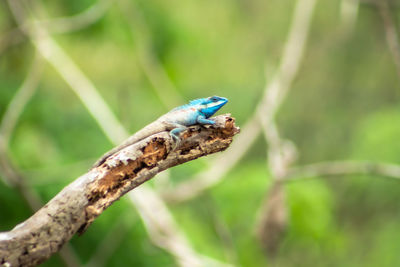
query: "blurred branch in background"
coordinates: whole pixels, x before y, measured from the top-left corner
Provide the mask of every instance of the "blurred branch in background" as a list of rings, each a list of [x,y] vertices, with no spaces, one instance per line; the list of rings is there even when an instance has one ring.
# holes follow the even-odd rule
[[[112,256],[120,245],[126,236],[129,230],[129,225],[133,223],[131,221],[127,222],[127,220],[123,215],[117,219],[113,226],[112,225],[107,234],[103,239],[97,246],[96,251],[92,255],[85,267],[100,267],[107,266],[108,261]]]
[[[129,197],[134,203],[138,203],[137,207],[140,213],[146,215],[142,217],[145,221],[147,231],[152,242],[170,252],[176,259],[180,266],[200,266],[214,266],[216,267],[231,266],[230,264],[226,264],[197,253],[191,246],[188,240],[177,226],[172,216],[168,211],[162,201],[156,193],[148,187],[141,187],[137,190],[129,192]]]
[[[351,33],[354,29],[356,25],[357,18],[359,9],[359,0],[342,0],[340,6],[340,27],[347,33]]]
[[[81,71],[72,60],[64,51],[50,36],[46,29],[42,27],[34,21],[28,22],[26,12],[21,5],[21,1],[13,1],[9,0],[8,2],[16,20],[20,27],[25,32],[41,55],[50,63],[81,100],[87,109],[95,119],[103,131],[112,142],[117,143],[121,142],[128,134],[118,121],[105,102],[98,93],[96,88],[91,82]]]
[[[286,200],[286,196],[282,182],[282,180],[275,179],[271,186],[259,211],[259,219],[258,224],[255,230],[258,238],[265,251],[265,254],[272,260],[273,260],[280,246],[288,224],[288,214]]]
[[[37,88],[41,78],[43,70],[43,61],[41,57],[38,53],[35,53],[34,59],[23,83],[17,91],[8,106],[2,118],[0,125],[0,136],[4,146],[8,150],[11,135],[15,128],[17,122],[26,105],[33,95]]]
[[[143,218],[145,221],[147,231],[153,243],[160,247],[169,251],[176,259],[180,266],[202,266],[202,262],[200,257],[191,247],[181,231],[177,229],[177,225],[174,223],[174,219],[163,204],[154,191],[147,187],[148,188],[139,188],[140,193],[131,191],[129,197],[133,203],[137,203],[137,207],[140,213],[144,215]],[[160,220],[159,214],[164,214],[163,218]],[[151,208],[141,208],[145,206]],[[167,238],[168,236],[174,238]]]
[[[31,40],[36,48],[43,56],[55,69],[77,95],[107,136],[114,144],[118,144],[128,137],[128,133],[119,122],[100,95],[95,87],[58,44],[52,39],[47,30],[33,20],[31,23],[27,22],[27,17],[24,10],[19,1],[9,0],[8,2],[11,9],[17,22]],[[176,246],[183,248],[187,251],[194,251],[189,243],[182,240],[183,235],[163,201],[158,198],[157,194],[147,195],[142,192],[153,192],[146,185],[142,185],[142,190],[135,193],[137,198],[146,199],[158,199],[153,202],[154,206],[149,206],[147,201],[141,202],[137,201],[133,202],[138,210],[141,217],[149,233],[155,232],[148,229],[155,225],[160,228],[158,232],[163,233],[162,237],[163,241],[155,242],[155,244],[167,244],[162,247],[169,251],[172,255],[176,255]],[[157,215],[157,220],[162,221],[162,224],[157,224],[152,217],[147,217],[155,208],[159,211]],[[183,260],[180,258],[176,260],[179,262],[191,262],[196,255],[189,255],[187,259]],[[159,239],[159,236],[149,237],[154,241]],[[196,259],[196,262],[202,262],[202,259]],[[168,229],[172,225],[174,230]]]
[[[41,57],[36,53],[33,61],[25,79],[21,86],[17,91],[7,108],[2,118],[0,126],[0,158],[2,177],[5,183],[10,186],[17,188],[20,193],[24,198],[33,212],[37,210],[43,205],[35,191],[30,189],[26,184],[22,176],[17,172],[8,155],[9,146],[9,142],[18,120],[26,105],[33,95],[39,83],[43,69],[43,63]]]
[[[10,47],[11,47],[22,42],[27,39],[26,38],[25,36],[18,27],[14,29],[10,30],[5,33],[2,34],[0,41],[0,55]]]
[[[281,181],[286,174],[288,167],[296,160],[296,148],[291,142],[282,140],[275,121],[278,110],[289,91],[292,83],[299,69],[303,57],[316,0],[299,1],[297,2],[284,51],[282,61],[277,75],[269,87],[262,102],[257,111],[258,116],[263,128],[268,147],[267,155],[268,161],[268,165],[273,181],[270,193],[266,196],[266,200],[260,210],[261,215],[257,231],[260,239],[265,247],[268,254],[272,257],[278,248],[287,224],[287,208],[285,200],[285,194],[281,185]]]
[[[27,183],[25,178],[17,170],[8,154],[10,139],[14,130],[18,120],[26,105],[32,97],[37,88],[43,72],[43,60],[36,52],[33,61],[33,62],[22,85],[17,91],[7,108],[2,118],[0,126],[0,166],[1,176],[4,182],[11,187],[16,188],[27,204],[33,213],[44,205],[39,196]],[[59,255],[66,266],[73,267],[80,266],[79,259],[75,253],[71,245],[68,244],[59,251]]]
[[[28,205],[32,211],[38,210],[43,204],[40,199],[37,193],[32,189],[28,186],[23,176],[18,173],[17,169],[14,165],[11,160],[6,153],[5,147],[1,143],[0,152],[0,168],[1,174],[3,181],[11,187],[17,189]]]
[[[100,0],[93,5],[82,12],[73,16],[50,19],[37,20],[37,23],[48,30],[49,32],[59,34],[76,31],[78,31],[91,25],[95,23],[103,17],[110,7],[111,7],[115,0]],[[7,49],[11,46],[15,45],[27,40],[25,35],[21,29],[18,26],[17,28],[10,30],[4,34],[0,40],[0,55]]]
[[[78,14],[71,16],[46,19],[38,21],[41,27],[43,27],[47,30],[52,33],[63,33],[81,30],[95,23],[102,18],[113,4],[115,0],[98,0],[97,2],[82,12]]]
[[[376,5],[382,18],[385,32],[386,41],[390,52],[393,58],[394,63],[396,66],[397,74],[400,79],[400,50],[399,39],[395,24],[393,20],[389,6],[388,0],[375,0]]]
[[[130,28],[133,40],[135,40],[135,43],[137,54],[139,64],[157,94],[159,99],[168,110],[180,105],[185,102],[160,61],[153,51],[154,47],[154,43],[152,39],[152,35],[146,22],[145,18],[133,1],[127,0],[118,0],[120,11],[122,13]]]
[[[400,179],[400,165],[385,163],[370,161],[352,161],[336,161],[316,163],[311,164],[307,165],[290,168],[287,173],[282,181],[289,182],[301,181],[305,179],[318,178],[326,176],[345,175],[358,174],[379,176],[397,179]]]

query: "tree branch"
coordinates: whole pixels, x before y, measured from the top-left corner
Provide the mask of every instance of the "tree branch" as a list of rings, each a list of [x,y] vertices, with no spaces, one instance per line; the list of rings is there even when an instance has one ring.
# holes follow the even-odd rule
[[[182,141],[176,149],[172,150],[172,141],[169,134],[165,132],[153,135],[114,154],[98,167],[91,170],[66,187],[40,210],[24,222],[18,225],[12,231],[0,233],[0,264],[11,266],[34,266],[44,261],[57,251],[77,232],[83,233],[92,222],[110,205],[132,189],[147,181],[163,170],[203,156],[225,150],[231,144],[233,136],[239,132],[239,128],[235,126],[234,119],[228,115],[221,115],[214,118],[217,124],[207,128],[198,126],[190,127],[182,136]]]
[[[8,105],[0,122],[0,135],[8,148],[11,135],[15,127],[17,122],[27,103],[32,97],[38,86],[41,79],[42,74],[44,65],[41,56],[37,53],[35,53],[34,59],[28,72],[25,79],[22,84],[17,90],[14,96]]]
[[[383,25],[385,32],[386,41],[394,63],[396,67],[397,74],[400,78],[400,47],[399,40],[395,24],[392,17],[388,1],[386,0],[376,0],[375,4],[376,4],[383,21]]]
[[[71,16],[51,18],[38,21],[38,23],[42,24],[41,26],[45,28],[52,33],[65,33],[82,30],[99,21],[105,14],[114,3],[114,0],[99,0],[91,6],[80,13]]]
[[[340,22],[339,22],[341,30],[343,30],[347,37],[349,33],[353,32],[354,28],[355,28],[359,11],[360,1],[361,0],[341,0],[340,7]]]
[[[373,175],[391,178],[396,179],[400,179],[400,165],[379,162],[367,161],[355,161],[349,160],[347,161],[335,161],[315,163],[307,165],[291,168],[283,179],[283,181],[287,182],[298,181],[306,179],[316,178],[324,176],[347,175],[356,174],[369,175]]]
[[[290,165],[296,160],[297,154],[295,146],[292,142],[283,139],[280,134],[276,121],[276,115],[291,88],[291,84],[296,76],[305,51],[308,34],[310,31],[313,12],[317,1],[313,0],[298,0],[294,12],[293,18],[285,48],[284,57],[280,66],[280,70],[270,86],[257,110],[266,141],[268,145],[267,154],[267,164],[272,176],[273,184],[265,198],[264,202],[260,208],[260,217],[257,229],[258,236],[267,253],[270,258],[274,257],[281,243],[288,221],[287,208],[284,190],[280,182],[285,175]]]

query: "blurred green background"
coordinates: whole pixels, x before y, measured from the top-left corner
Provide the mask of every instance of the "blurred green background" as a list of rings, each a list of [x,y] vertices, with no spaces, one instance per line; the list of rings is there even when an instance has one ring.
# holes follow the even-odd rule
[[[117,0],[110,3],[99,18],[78,30],[62,33],[55,32],[52,36],[96,87],[116,116],[130,132],[134,132],[164,113],[172,106],[195,98],[217,95],[228,97],[230,101],[221,112],[231,112],[240,127],[244,125],[263,95],[265,84],[271,81],[280,61],[297,0],[268,0],[205,1]],[[168,206],[197,253],[238,266],[396,266],[400,264],[400,183],[394,179],[358,175],[336,176],[330,179],[315,179],[285,185],[289,218],[288,226],[274,256],[266,255],[255,231],[259,210],[271,184],[270,172],[267,165],[267,145],[261,135],[241,160],[223,181],[194,199]],[[282,137],[289,139],[296,145],[299,156],[297,164],[346,159],[381,161],[395,163],[400,162],[400,79],[386,40],[382,17],[374,4],[360,2],[352,25],[344,20],[342,10],[347,1],[319,0],[315,8],[308,39],[300,69],[277,116],[277,121]],[[24,108],[10,139],[9,156],[30,187],[46,202],[65,186],[87,170],[95,160],[112,146],[84,105],[50,64],[44,62],[44,70],[37,89]],[[81,267],[96,258],[108,235],[115,235],[114,244],[110,245],[109,254],[98,266],[177,266],[173,256],[151,243],[141,220],[125,196],[101,215],[83,236],[73,238],[71,243]],[[4,114],[16,92],[30,71],[36,52],[31,42],[20,32],[6,1],[0,3],[0,117]],[[0,180],[0,231],[9,230],[32,214],[20,192]],[[80,13],[99,3],[93,0],[40,0],[40,10],[31,10],[41,17],[65,17]],[[182,182],[208,166],[202,159],[171,169],[172,183]],[[150,76],[160,77],[160,68],[165,70],[179,97],[169,93],[167,81],[162,77],[158,82],[166,96],[160,96]],[[390,11],[395,26],[400,24],[399,4],[392,0]],[[59,266],[64,264],[56,254],[42,266]],[[147,184],[157,183],[157,176]]]

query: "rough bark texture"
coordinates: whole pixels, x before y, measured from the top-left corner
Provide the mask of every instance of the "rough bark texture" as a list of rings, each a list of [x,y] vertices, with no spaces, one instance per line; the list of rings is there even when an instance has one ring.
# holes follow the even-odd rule
[[[233,136],[239,132],[239,128],[235,126],[234,119],[228,114],[215,117],[216,124],[208,128],[196,126],[190,127],[182,136],[182,141],[174,150],[169,134],[165,132],[153,135],[118,152],[109,158],[101,165],[91,170],[66,187],[42,208],[27,220],[8,232],[0,232],[0,266],[34,266],[44,261],[57,251],[77,232],[83,233],[94,220],[98,216],[111,204],[129,191],[155,176],[157,173],[174,166],[213,153],[225,150],[230,145]]]

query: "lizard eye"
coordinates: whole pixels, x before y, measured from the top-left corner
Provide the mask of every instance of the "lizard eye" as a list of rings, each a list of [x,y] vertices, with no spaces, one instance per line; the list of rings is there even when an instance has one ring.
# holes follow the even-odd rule
[[[212,102],[217,102],[218,100],[219,99],[215,96],[211,97],[211,99]]]

